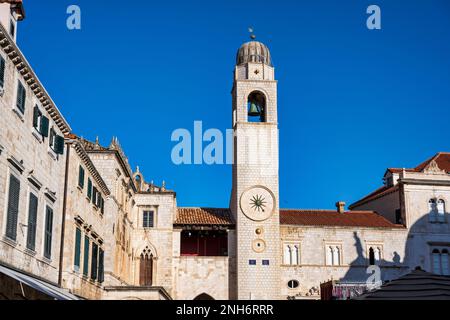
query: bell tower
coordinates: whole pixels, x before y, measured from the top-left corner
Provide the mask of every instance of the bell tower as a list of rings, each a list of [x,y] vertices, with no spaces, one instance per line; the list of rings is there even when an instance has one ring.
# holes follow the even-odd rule
[[[231,284],[235,291],[236,298],[241,300],[254,299],[279,299],[281,295],[280,288],[280,254],[278,158],[277,90],[277,82],[274,77],[274,71],[269,50],[265,45],[254,40],[244,44],[238,49],[232,93],[232,124],[235,134],[232,191],[230,206],[236,222],[236,242],[233,246],[235,257],[234,283]]]

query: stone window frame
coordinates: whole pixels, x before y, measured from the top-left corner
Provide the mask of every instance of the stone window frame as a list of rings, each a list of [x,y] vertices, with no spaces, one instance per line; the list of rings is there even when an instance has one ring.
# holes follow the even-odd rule
[[[339,267],[344,265],[343,260],[344,262],[343,255],[343,249],[342,242],[336,241],[324,241],[323,250],[324,248],[324,265],[330,267]],[[334,264],[334,254],[332,251],[332,255],[331,264],[328,263],[327,255],[328,251],[327,251],[329,247],[334,247],[338,248],[339,252],[339,257],[338,255],[339,260],[338,264]]]
[[[22,176],[22,172],[15,168],[11,165],[8,165],[6,172],[6,183],[5,188],[6,186],[4,197],[4,206],[2,222],[1,235],[1,239],[8,244],[14,247],[18,244],[18,240],[9,239],[6,235],[7,230],[8,208],[9,192],[10,178],[12,174],[19,181],[21,186],[23,186]],[[17,223],[19,226],[19,221],[21,210],[21,204],[20,199],[23,191],[21,187],[19,195],[19,206],[18,219]]]
[[[302,247],[300,242],[296,241],[286,241],[282,242],[282,265],[292,267],[301,265],[301,260],[302,256],[301,251],[302,253]],[[297,257],[297,263],[294,263],[293,260],[292,249],[290,252],[290,263],[288,264],[285,263],[285,249],[286,247],[293,248],[297,247],[298,248]]]
[[[433,224],[444,224],[448,223],[448,217],[447,206],[448,202],[446,198],[442,195],[438,195],[430,198],[429,199],[427,203],[427,207],[428,213],[429,216],[428,221]],[[444,213],[439,213],[439,202],[443,202],[444,206]],[[435,210],[430,210],[430,204],[433,200],[435,208]],[[442,220],[439,218],[441,218],[440,214],[442,214]]]
[[[139,229],[146,230],[148,230],[157,229],[158,223],[158,212],[159,206],[157,205],[146,205],[144,206],[138,206],[138,223]],[[144,227],[143,224],[144,211],[153,211],[153,227]]]
[[[26,207],[24,213],[25,211],[25,220],[27,224],[27,232],[24,233],[24,240],[25,248],[24,252],[29,255],[34,256],[38,253],[37,248],[38,248],[39,234],[39,227],[38,229],[40,215],[39,215],[42,204],[41,194],[39,189],[30,183],[28,183],[27,185],[26,204],[25,202]],[[35,228],[36,226],[35,237],[35,247],[33,251],[27,247],[28,235],[28,230],[29,226],[28,225],[30,201],[30,194],[33,193],[37,197],[38,201],[36,218],[37,222]]]
[[[380,255],[378,260],[377,260],[375,255],[375,265],[378,265],[377,262],[380,262],[384,260],[384,243],[380,241],[366,241],[366,246],[365,257],[368,265],[370,265],[370,259],[369,255],[370,251],[369,251],[372,246],[373,249],[377,248],[380,249]]]

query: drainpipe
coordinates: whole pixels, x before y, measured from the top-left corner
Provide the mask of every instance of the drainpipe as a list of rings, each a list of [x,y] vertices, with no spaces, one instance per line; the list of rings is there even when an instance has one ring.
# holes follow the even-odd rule
[[[62,218],[61,235],[60,244],[60,252],[59,267],[58,284],[61,288],[62,286],[62,281],[63,263],[64,249],[65,227],[66,212],[67,200],[68,178],[69,165],[70,149],[70,144],[66,144],[67,147],[66,156],[65,172],[64,179],[64,190],[63,199]]]

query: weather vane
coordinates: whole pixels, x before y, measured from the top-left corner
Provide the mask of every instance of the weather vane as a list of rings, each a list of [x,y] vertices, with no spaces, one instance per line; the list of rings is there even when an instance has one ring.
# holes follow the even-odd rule
[[[254,40],[256,39],[256,35],[254,33],[254,29],[253,27],[249,27],[248,30],[249,34],[250,32],[250,37],[253,41]]]

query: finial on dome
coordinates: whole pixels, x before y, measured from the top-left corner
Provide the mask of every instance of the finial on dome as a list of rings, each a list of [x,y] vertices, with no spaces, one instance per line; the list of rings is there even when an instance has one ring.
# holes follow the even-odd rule
[[[250,37],[253,41],[254,40],[256,39],[256,35],[254,33],[254,29],[253,27],[249,27],[248,30],[249,34],[250,32]]]

